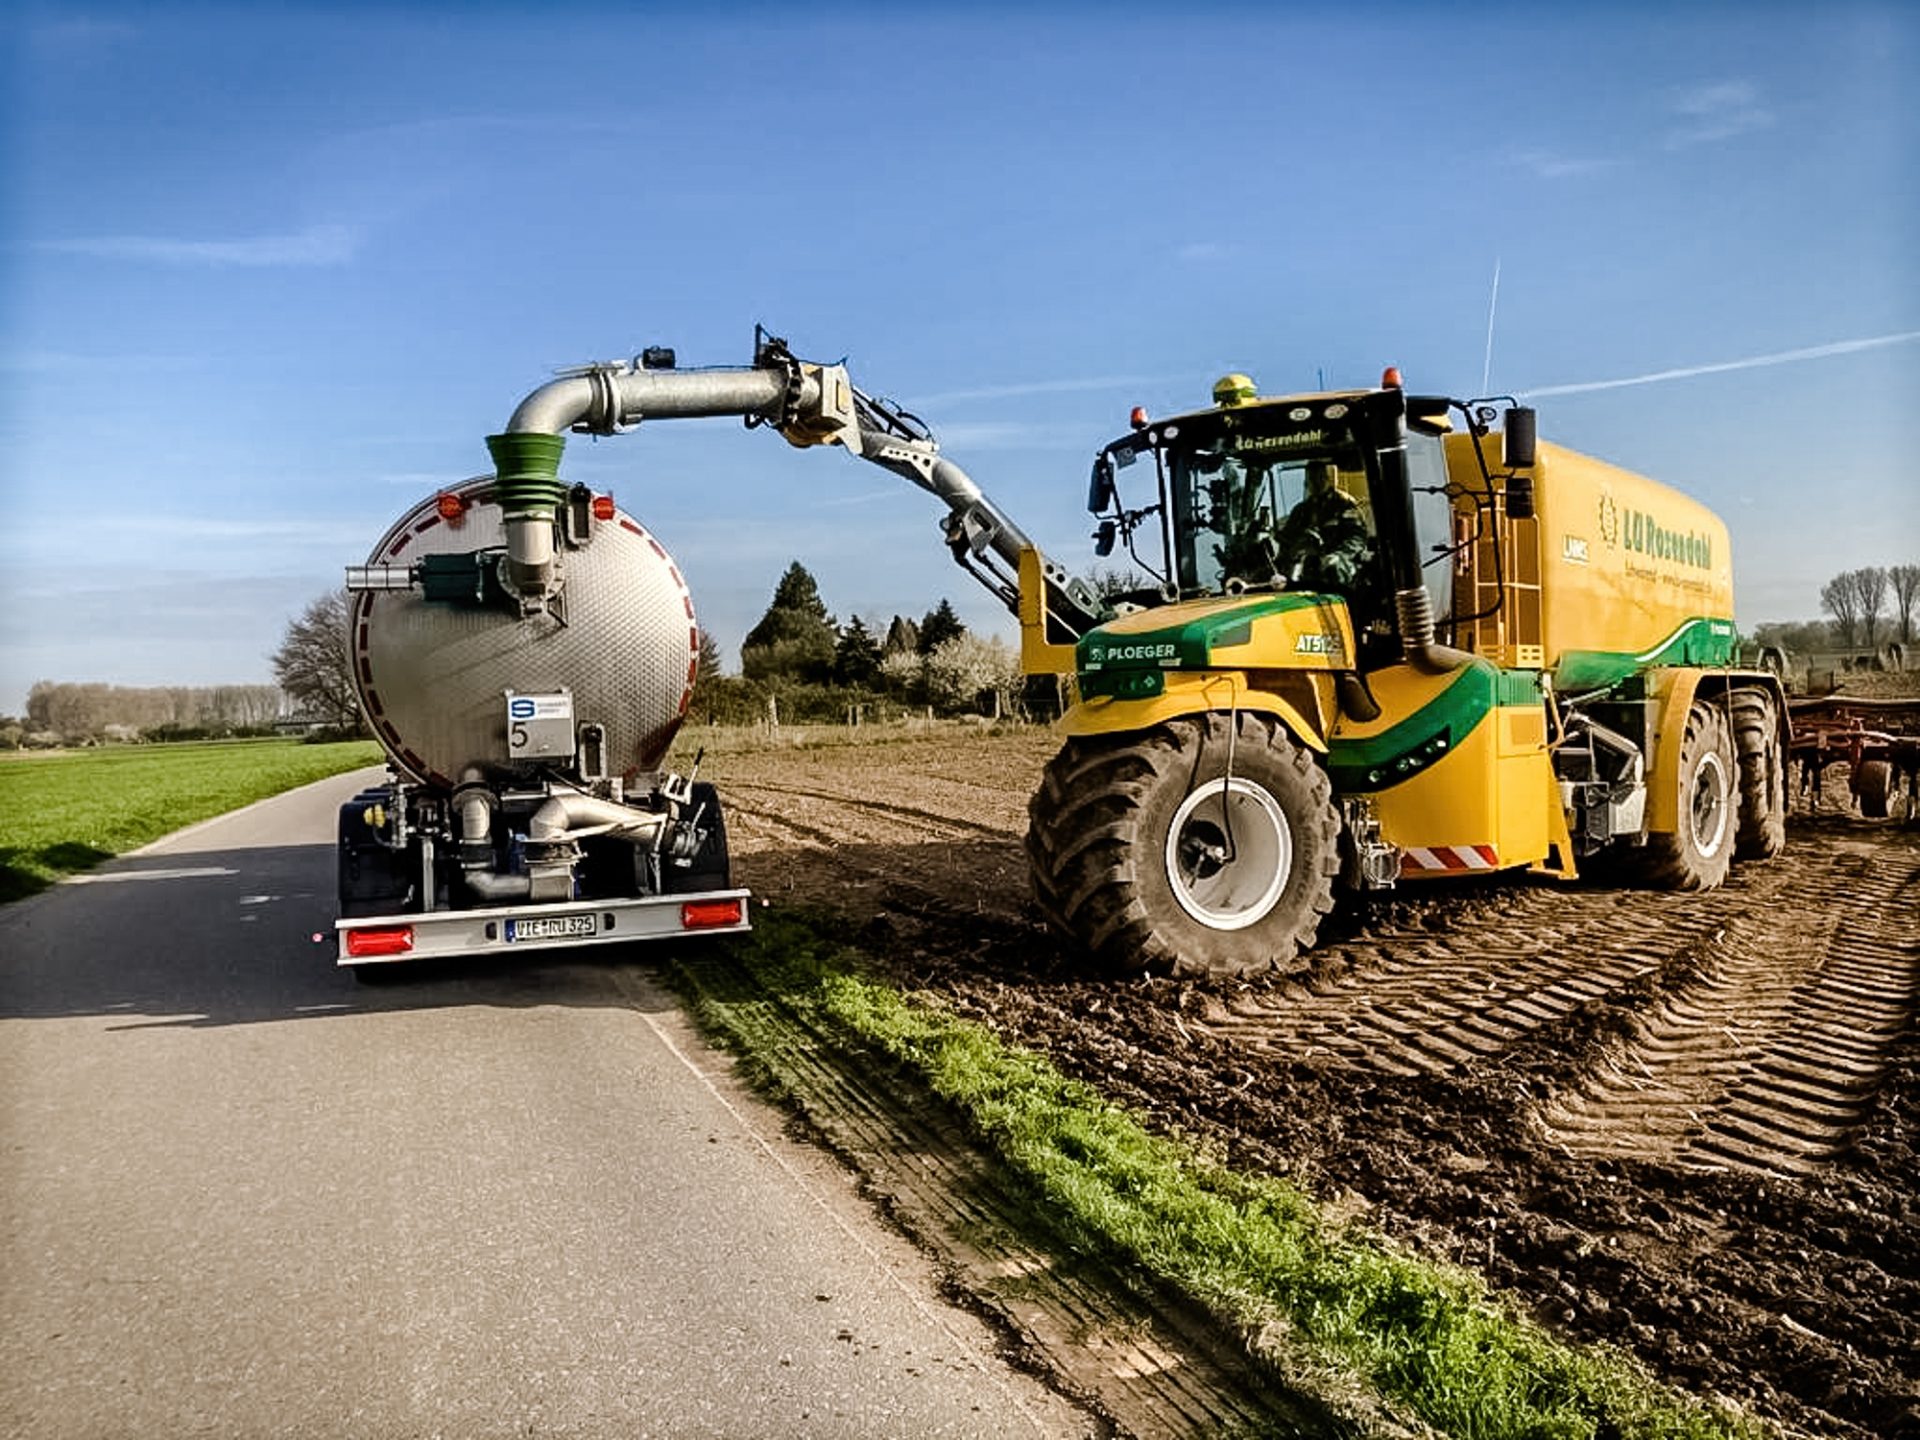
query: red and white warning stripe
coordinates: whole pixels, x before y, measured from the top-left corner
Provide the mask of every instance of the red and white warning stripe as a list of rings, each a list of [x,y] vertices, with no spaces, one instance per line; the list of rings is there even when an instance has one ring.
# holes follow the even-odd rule
[[[1411,872],[1452,873],[1495,870],[1499,865],[1497,850],[1493,845],[1410,847],[1402,851],[1402,870]]]

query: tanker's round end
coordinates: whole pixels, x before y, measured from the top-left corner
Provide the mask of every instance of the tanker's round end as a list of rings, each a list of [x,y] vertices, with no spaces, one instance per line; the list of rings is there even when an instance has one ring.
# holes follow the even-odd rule
[[[488,436],[486,442],[494,462],[497,476],[495,498],[506,516],[554,509],[563,502],[567,489],[557,476],[566,436],[535,432],[512,432]]]

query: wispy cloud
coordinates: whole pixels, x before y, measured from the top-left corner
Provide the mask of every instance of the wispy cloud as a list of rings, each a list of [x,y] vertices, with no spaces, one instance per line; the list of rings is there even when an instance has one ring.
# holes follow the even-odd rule
[[[1677,368],[1630,377],[1539,387],[1515,392],[1524,398],[1586,393],[1814,360],[1920,341],[1920,331],[1909,331],[1880,336],[1855,339],[1720,362]]]
[[[1083,428],[1064,424],[1005,422],[979,422],[956,424],[937,428],[936,437],[944,454],[957,458],[967,452],[1026,449],[1058,450],[1062,449],[1091,451],[1095,446]]]
[[[132,39],[140,32],[132,25],[124,22],[82,17],[74,17],[37,25],[30,32],[31,41],[43,46],[82,49],[115,44]]]
[[[1564,155],[1557,152],[1541,149],[1527,149],[1510,153],[1510,161],[1537,176],[1546,179],[1559,179],[1592,173],[1611,168],[1619,162],[1609,158]]]
[[[424,493],[442,488],[456,486],[482,477],[472,473],[455,473],[451,471],[394,471],[379,474],[373,478],[377,484],[408,489]]]
[[[356,228],[342,225],[323,225],[285,234],[217,239],[189,239],[133,235],[84,237],[47,242],[41,247],[54,252],[99,258],[169,265],[254,268],[331,266],[346,263],[357,253],[363,236]]]
[[[1757,88],[1748,81],[1720,81],[1696,86],[1679,93],[1672,102],[1671,109],[1679,121],[1666,138],[1667,149],[1675,149],[1721,141],[1772,125],[1774,117],[1761,102]]]
[[[1030,382],[952,391],[908,397],[906,403],[918,409],[978,400],[1000,400],[1042,395],[1138,389],[1146,387],[1190,382],[1194,377],[1190,374],[1156,376],[1126,375],[1089,377]]]
[[[365,550],[373,534],[364,524],[341,521],[318,521],[300,518],[264,519],[211,515],[108,513],[89,520],[89,532],[99,535],[131,536],[153,541],[194,540],[221,541],[295,549],[317,548],[330,553],[344,549],[355,555]],[[39,527],[22,527],[20,531],[28,549],[47,554],[53,549],[54,533]]]
[[[201,357],[181,354],[137,353],[86,353],[67,351],[22,349],[18,350],[0,350],[0,372],[24,375],[66,375],[78,371],[110,367],[160,367],[179,368],[203,363]]]

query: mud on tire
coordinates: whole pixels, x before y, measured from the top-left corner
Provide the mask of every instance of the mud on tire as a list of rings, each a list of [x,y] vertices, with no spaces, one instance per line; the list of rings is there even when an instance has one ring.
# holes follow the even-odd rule
[[[1761,689],[1736,689],[1729,694],[1729,706],[1737,768],[1739,811],[1734,850],[1735,859],[1772,859],[1785,849],[1788,784],[1785,757],[1781,746],[1778,716],[1773,696]]]
[[[1676,830],[1652,833],[1638,859],[1641,879],[1656,888],[1679,890],[1703,890],[1718,887],[1726,877],[1736,846],[1738,799],[1733,744],[1717,708],[1699,700],[1690,707],[1679,763]]]
[[[1182,719],[1135,735],[1072,738],[1048,766],[1030,806],[1026,843],[1036,900],[1050,922],[1114,972],[1188,976],[1237,974],[1282,967],[1313,942],[1321,917],[1332,909],[1333,882],[1339,868],[1338,821],[1325,771],[1271,716],[1246,713]],[[1235,724],[1229,774],[1229,723]]]

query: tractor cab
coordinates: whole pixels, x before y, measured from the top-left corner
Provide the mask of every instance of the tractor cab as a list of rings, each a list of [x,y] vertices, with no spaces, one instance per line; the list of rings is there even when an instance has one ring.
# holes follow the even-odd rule
[[[1403,403],[1398,391],[1357,391],[1262,399],[1244,375],[1228,375],[1215,386],[1213,408],[1154,422],[1137,410],[1133,432],[1103,448],[1095,462],[1088,506],[1100,518],[1096,549],[1104,557],[1120,546],[1150,584],[1117,597],[1122,608],[1285,594],[1345,608],[1362,670],[1397,658],[1393,637],[1393,588],[1378,529],[1376,497],[1389,482],[1378,475],[1378,433]],[[1431,556],[1450,547],[1451,527],[1444,460],[1437,436],[1407,434],[1408,473],[1421,552]],[[1450,567],[1430,564],[1424,576],[1439,615],[1451,608]],[[1151,464],[1153,495],[1134,509],[1142,488],[1121,478],[1144,461]]]

